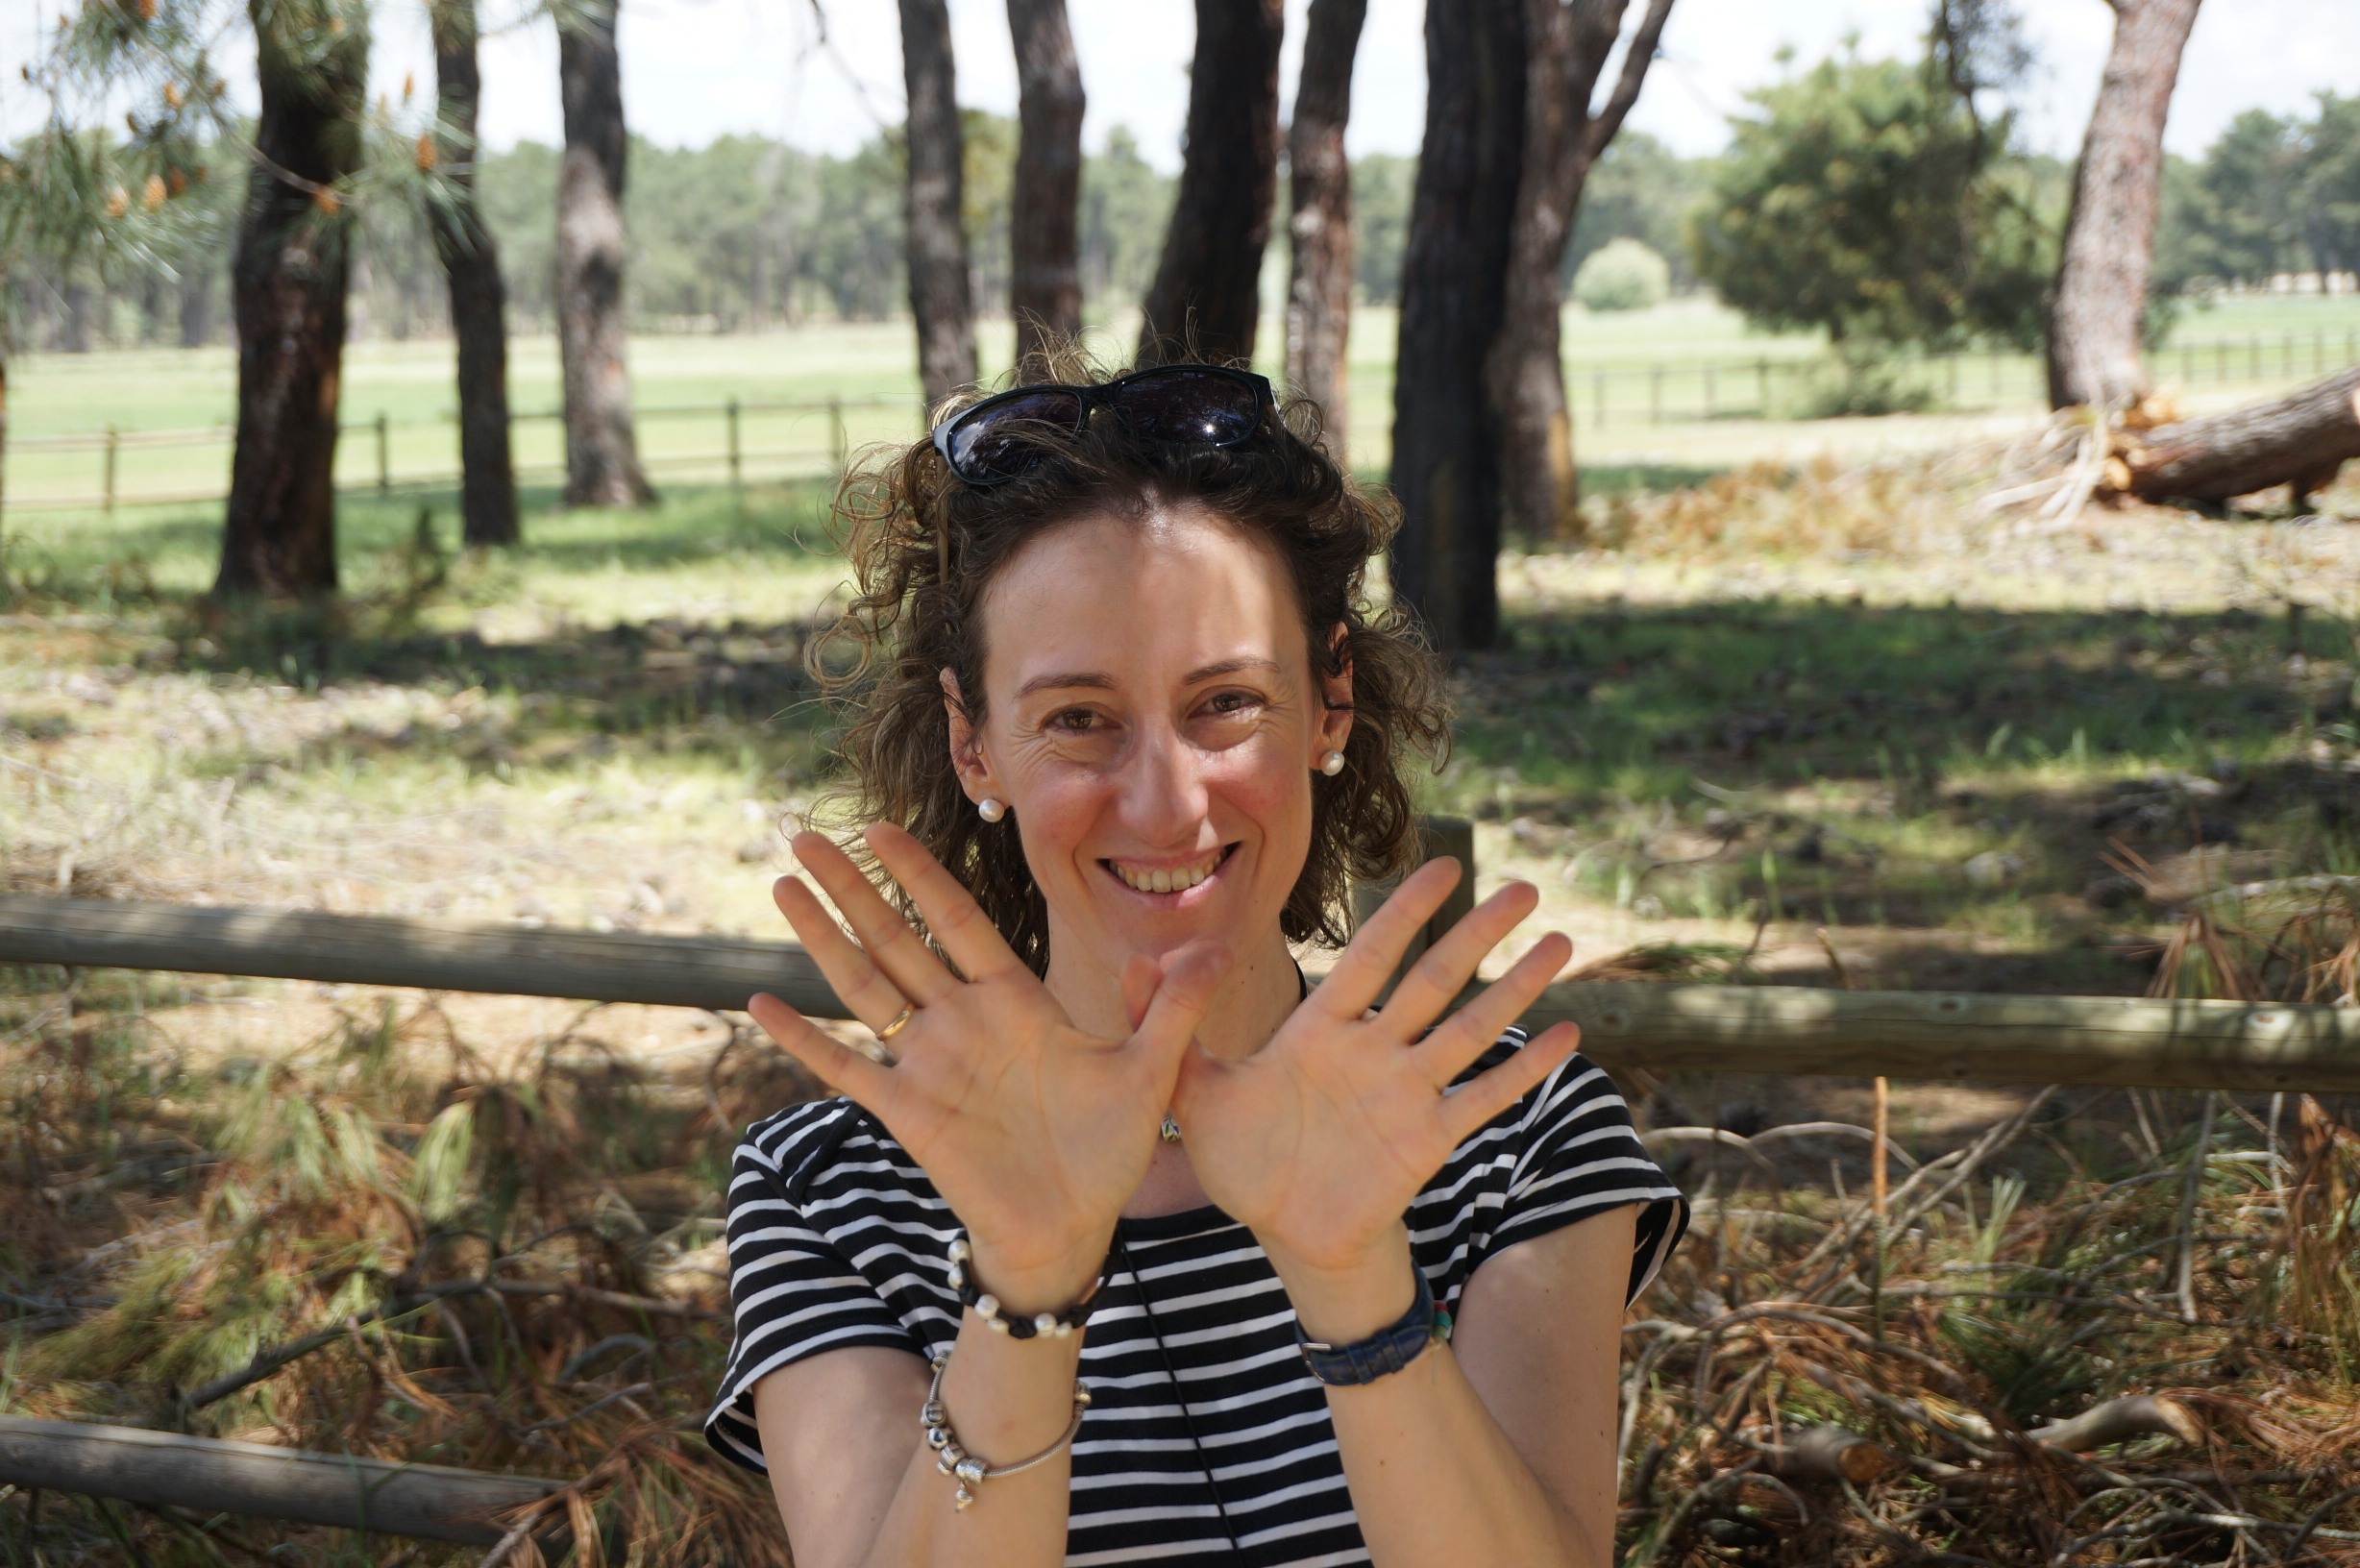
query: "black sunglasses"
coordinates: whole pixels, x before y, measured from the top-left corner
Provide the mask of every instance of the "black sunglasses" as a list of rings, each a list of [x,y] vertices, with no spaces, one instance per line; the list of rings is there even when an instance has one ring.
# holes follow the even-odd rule
[[[1044,384],[1022,387],[983,400],[934,429],[931,444],[954,475],[971,486],[989,486],[1018,478],[1045,454],[1039,437],[1044,431],[1079,432],[1094,409],[1105,408],[1143,438],[1177,445],[1230,448],[1250,438],[1276,405],[1271,383],[1262,375],[1218,366],[1174,365],[1141,370],[1098,385]]]

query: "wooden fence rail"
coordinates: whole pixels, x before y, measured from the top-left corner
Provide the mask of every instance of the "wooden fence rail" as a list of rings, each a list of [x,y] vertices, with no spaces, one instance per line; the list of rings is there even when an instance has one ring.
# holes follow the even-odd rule
[[[1567,1018],[1584,1027],[1586,1053],[1609,1067],[2256,1090],[2360,1091],[2360,1008],[2133,998],[1856,992],[1779,987],[1559,983],[1526,1017],[1533,1027]],[[20,895],[0,895],[0,963],[183,971],[732,1010],[765,990],[816,1017],[848,1016],[813,962],[799,946],[725,939],[483,926],[443,921]]]
[[[192,1508],[434,1540],[487,1545],[504,1538],[501,1515],[541,1501],[564,1484],[555,1481],[317,1453],[121,1427],[0,1415],[0,1481],[30,1491],[56,1490],[114,1499],[145,1506]]]

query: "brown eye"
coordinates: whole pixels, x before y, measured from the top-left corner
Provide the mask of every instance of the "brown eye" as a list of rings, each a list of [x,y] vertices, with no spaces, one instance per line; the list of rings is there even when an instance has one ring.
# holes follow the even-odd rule
[[[1049,722],[1049,727],[1070,733],[1083,733],[1096,727],[1096,715],[1086,709],[1069,709],[1052,716]]]

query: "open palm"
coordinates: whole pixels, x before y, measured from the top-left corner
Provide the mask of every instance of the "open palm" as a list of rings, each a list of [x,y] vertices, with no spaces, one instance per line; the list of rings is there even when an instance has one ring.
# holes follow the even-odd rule
[[[897,827],[878,823],[864,836],[886,869],[908,893],[959,974],[935,955],[839,847],[818,833],[798,835],[794,850],[850,923],[848,934],[798,877],[782,877],[774,891],[779,907],[852,1015],[890,1039],[891,1063],[876,1062],[832,1040],[788,1005],[766,994],[752,998],[751,1015],[798,1062],[874,1115],[921,1165],[971,1236],[978,1280],[1014,1308],[1044,1311],[1074,1300],[1094,1279],[1121,1207],[1144,1176],[1184,1054],[1226,962],[1215,944],[1192,944],[1168,958],[1145,1016],[1128,1039],[1106,1040],[1077,1028],[1040,980],[1017,957],[971,897],[916,839]]]
[[[1525,1093],[1573,1052],[1580,1035],[1571,1024],[1556,1025],[1509,1060],[1453,1090],[1449,1086],[1540,992],[1570,957],[1570,943],[1555,932],[1545,937],[1500,979],[1438,1027],[1429,1029],[1473,976],[1480,962],[1538,902],[1530,884],[1511,884],[1469,913],[1410,969],[1381,1012],[1368,1012],[1413,938],[1459,880],[1457,863],[1445,860],[1424,866],[1364,925],[1330,973],[1258,1053],[1232,1063],[1193,1048],[1179,1074],[1175,1107],[1198,1179],[1213,1201],[1252,1229],[1266,1250],[1316,1268],[1342,1268],[1367,1254],[1461,1142]]]

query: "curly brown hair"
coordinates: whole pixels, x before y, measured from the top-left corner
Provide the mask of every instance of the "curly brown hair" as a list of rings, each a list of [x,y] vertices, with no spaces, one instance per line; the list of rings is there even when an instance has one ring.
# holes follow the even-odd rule
[[[982,822],[952,770],[942,670],[952,672],[972,725],[984,721],[982,600],[995,575],[1036,536],[1086,515],[1143,519],[1154,510],[1192,501],[1270,546],[1289,568],[1316,676],[1352,670],[1352,723],[1339,775],[1314,773],[1311,850],[1281,915],[1286,937],[1336,945],[1346,940],[1347,879],[1395,876],[1413,866],[1418,839],[1406,768],[1414,751],[1438,766],[1449,751],[1449,710],[1429,645],[1405,609],[1372,604],[1365,594],[1366,564],[1389,546],[1398,523],[1389,496],[1358,484],[1320,445],[1320,413],[1306,400],[1291,400],[1258,436],[1227,450],[1154,443],[1102,413],[1079,433],[1038,431],[1038,459],[1018,478],[979,489],[954,477],[926,440],[875,452],[848,474],[836,498],[835,519],[853,572],[854,597],[831,627],[810,645],[809,669],[847,720],[839,747],[849,776],[820,810],[842,829],[882,819],[903,825],[968,888],[1015,951],[1039,974],[1047,969],[1047,914],[1012,821]],[[1112,376],[1068,359],[1063,380],[1102,382]],[[852,833],[840,830],[848,849],[875,870]],[[937,409],[938,422],[971,399]]]

